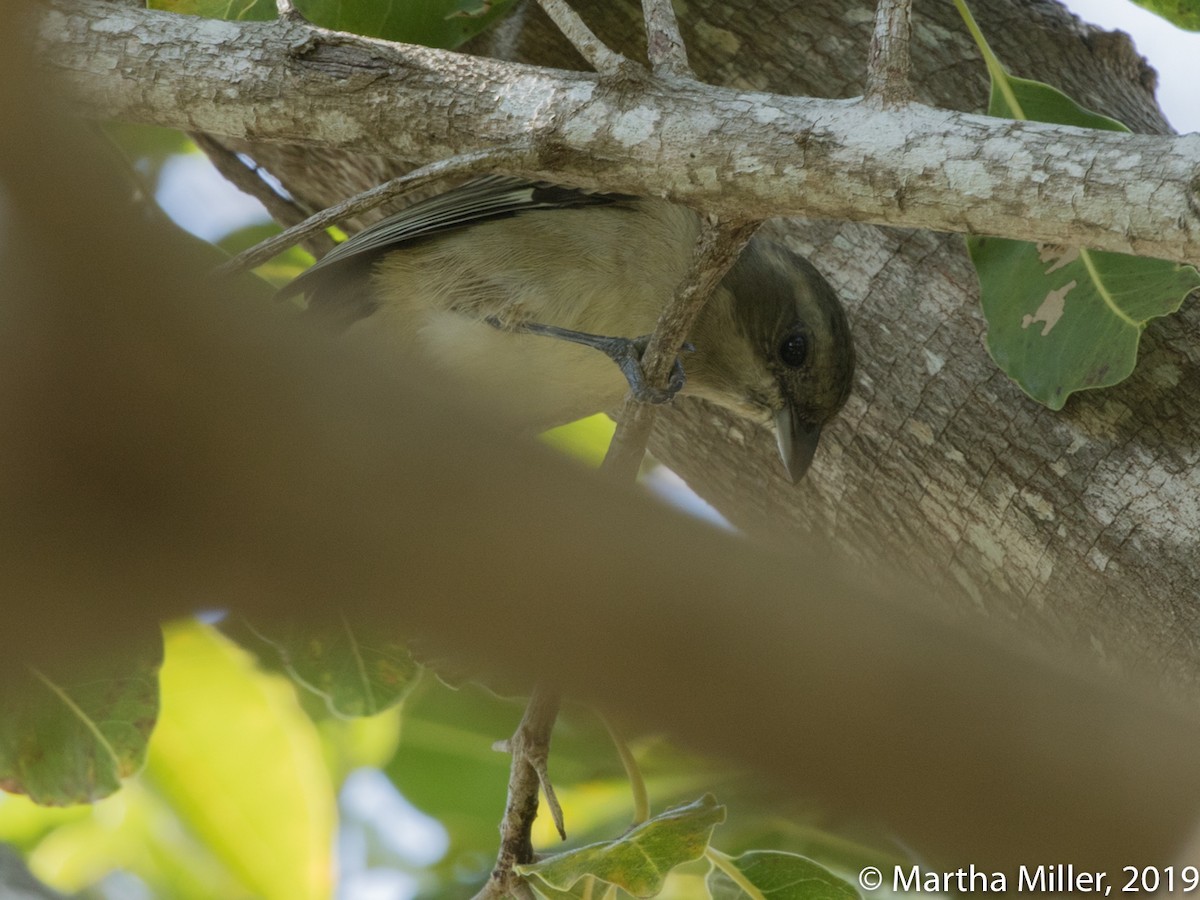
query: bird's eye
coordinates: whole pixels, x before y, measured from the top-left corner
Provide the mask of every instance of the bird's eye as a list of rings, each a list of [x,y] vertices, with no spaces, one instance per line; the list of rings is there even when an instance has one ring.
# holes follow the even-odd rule
[[[799,368],[805,364],[808,353],[808,341],[802,333],[794,333],[787,336],[781,343],[778,350],[781,361],[789,368]]]

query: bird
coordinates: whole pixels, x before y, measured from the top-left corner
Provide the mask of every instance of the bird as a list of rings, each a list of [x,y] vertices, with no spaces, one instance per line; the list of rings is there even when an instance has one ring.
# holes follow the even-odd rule
[[[659,392],[639,381],[638,357],[663,308],[689,270],[702,221],[694,210],[661,199],[586,190],[495,174],[476,179],[416,203],[346,239],[280,290],[279,297],[306,294],[309,310],[329,317],[350,335],[382,343],[387,351],[415,355],[465,388],[490,398],[522,429],[542,430],[618,406],[628,390],[660,402],[679,392],[713,403],[774,432],[781,459],[791,481],[799,481],[810,468],[823,426],[845,405],[854,376],[854,347],[847,315],[829,282],[808,260],[771,238],[756,233],[699,313],[668,391]]]

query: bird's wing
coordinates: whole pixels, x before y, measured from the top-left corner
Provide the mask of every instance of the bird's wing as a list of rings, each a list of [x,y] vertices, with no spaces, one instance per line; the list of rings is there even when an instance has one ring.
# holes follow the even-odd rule
[[[474,180],[448,192],[420,201],[356,234],[333,249],[307,270],[279,291],[280,297],[311,291],[339,278],[366,271],[379,256],[412,241],[486,221],[505,218],[527,211],[575,208],[592,205],[601,205],[634,199],[626,195],[598,193],[506,176],[489,176]]]

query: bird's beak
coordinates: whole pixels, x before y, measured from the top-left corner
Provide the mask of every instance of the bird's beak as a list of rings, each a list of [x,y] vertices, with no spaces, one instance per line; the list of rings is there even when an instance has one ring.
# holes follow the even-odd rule
[[[798,417],[790,406],[786,406],[775,415],[776,437],[781,458],[792,482],[796,483],[805,475],[814,457],[820,437],[820,425],[809,423]]]

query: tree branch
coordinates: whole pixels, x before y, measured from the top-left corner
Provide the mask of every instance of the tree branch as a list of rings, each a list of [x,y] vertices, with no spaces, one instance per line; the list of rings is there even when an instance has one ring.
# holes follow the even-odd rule
[[[534,689],[522,718],[512,738],[498,743],[494,749],[511,753],[512,759],[505,812],[501,825],[501,842],[496,864],[485,887],[477,894],[475,900],[492,900],[512,896],[533,896],[531,892],[513,870],[514,866],[533,862],[535,857],[531,841],[531,830],[538,813],[539,789],[544,791],[560,836],[566,839],[561,810],[548,776],[547,767],[552,730],[559,710],[559,694],[540,685]]]
[[[694,79],[694,75],[688,62],[686,49],[671,0],[642,0],[647,40],[647,53],[655,76]]]
[[[237,188],[260,202],[275,221],[285,225],[295,225],[304,221],[305,213],[296,203],[281,195],[236,153],[211,136],[201,133],[191,133],[190,137],[213,164],[214,168]],[[291,243],[302,243],[309,252],[318,257],[334,246],[332,239],[317,229],[298,231]]]
[[[1091,247],[1186,262],[1200,258],[1200,136],[1129,135],[991,118],[911,104],[892,111],[861,103],[749,93],[709,85],[629,82],[621,92],[601,90],[597,75],[550,70],[331,33],[310,33],[300,42],[272,23],[230,23],[121,7],[94,0],[53,0],[41,22],[41,51],[88,114],[264,141],[310,143],[403,159],[434,160],[502,145],[528,144],[531,159],[512,173],[643,195],[664,195],[720,215],[759,219],[782,215],[801,215]],[[283,81],[305,95],[303,114],[278,88]]]
[[[603,75],[614,75],[632,64],[625,58],[606,47],[565,0],[538,0],[541,7],[572,45],[597,72]]]
[[[899,106],[910,102],[915,98],[911,82],[911,0],[877,0],[875,21],[867,67],[867,87],[864,95],[866,100],[883,108]]]

